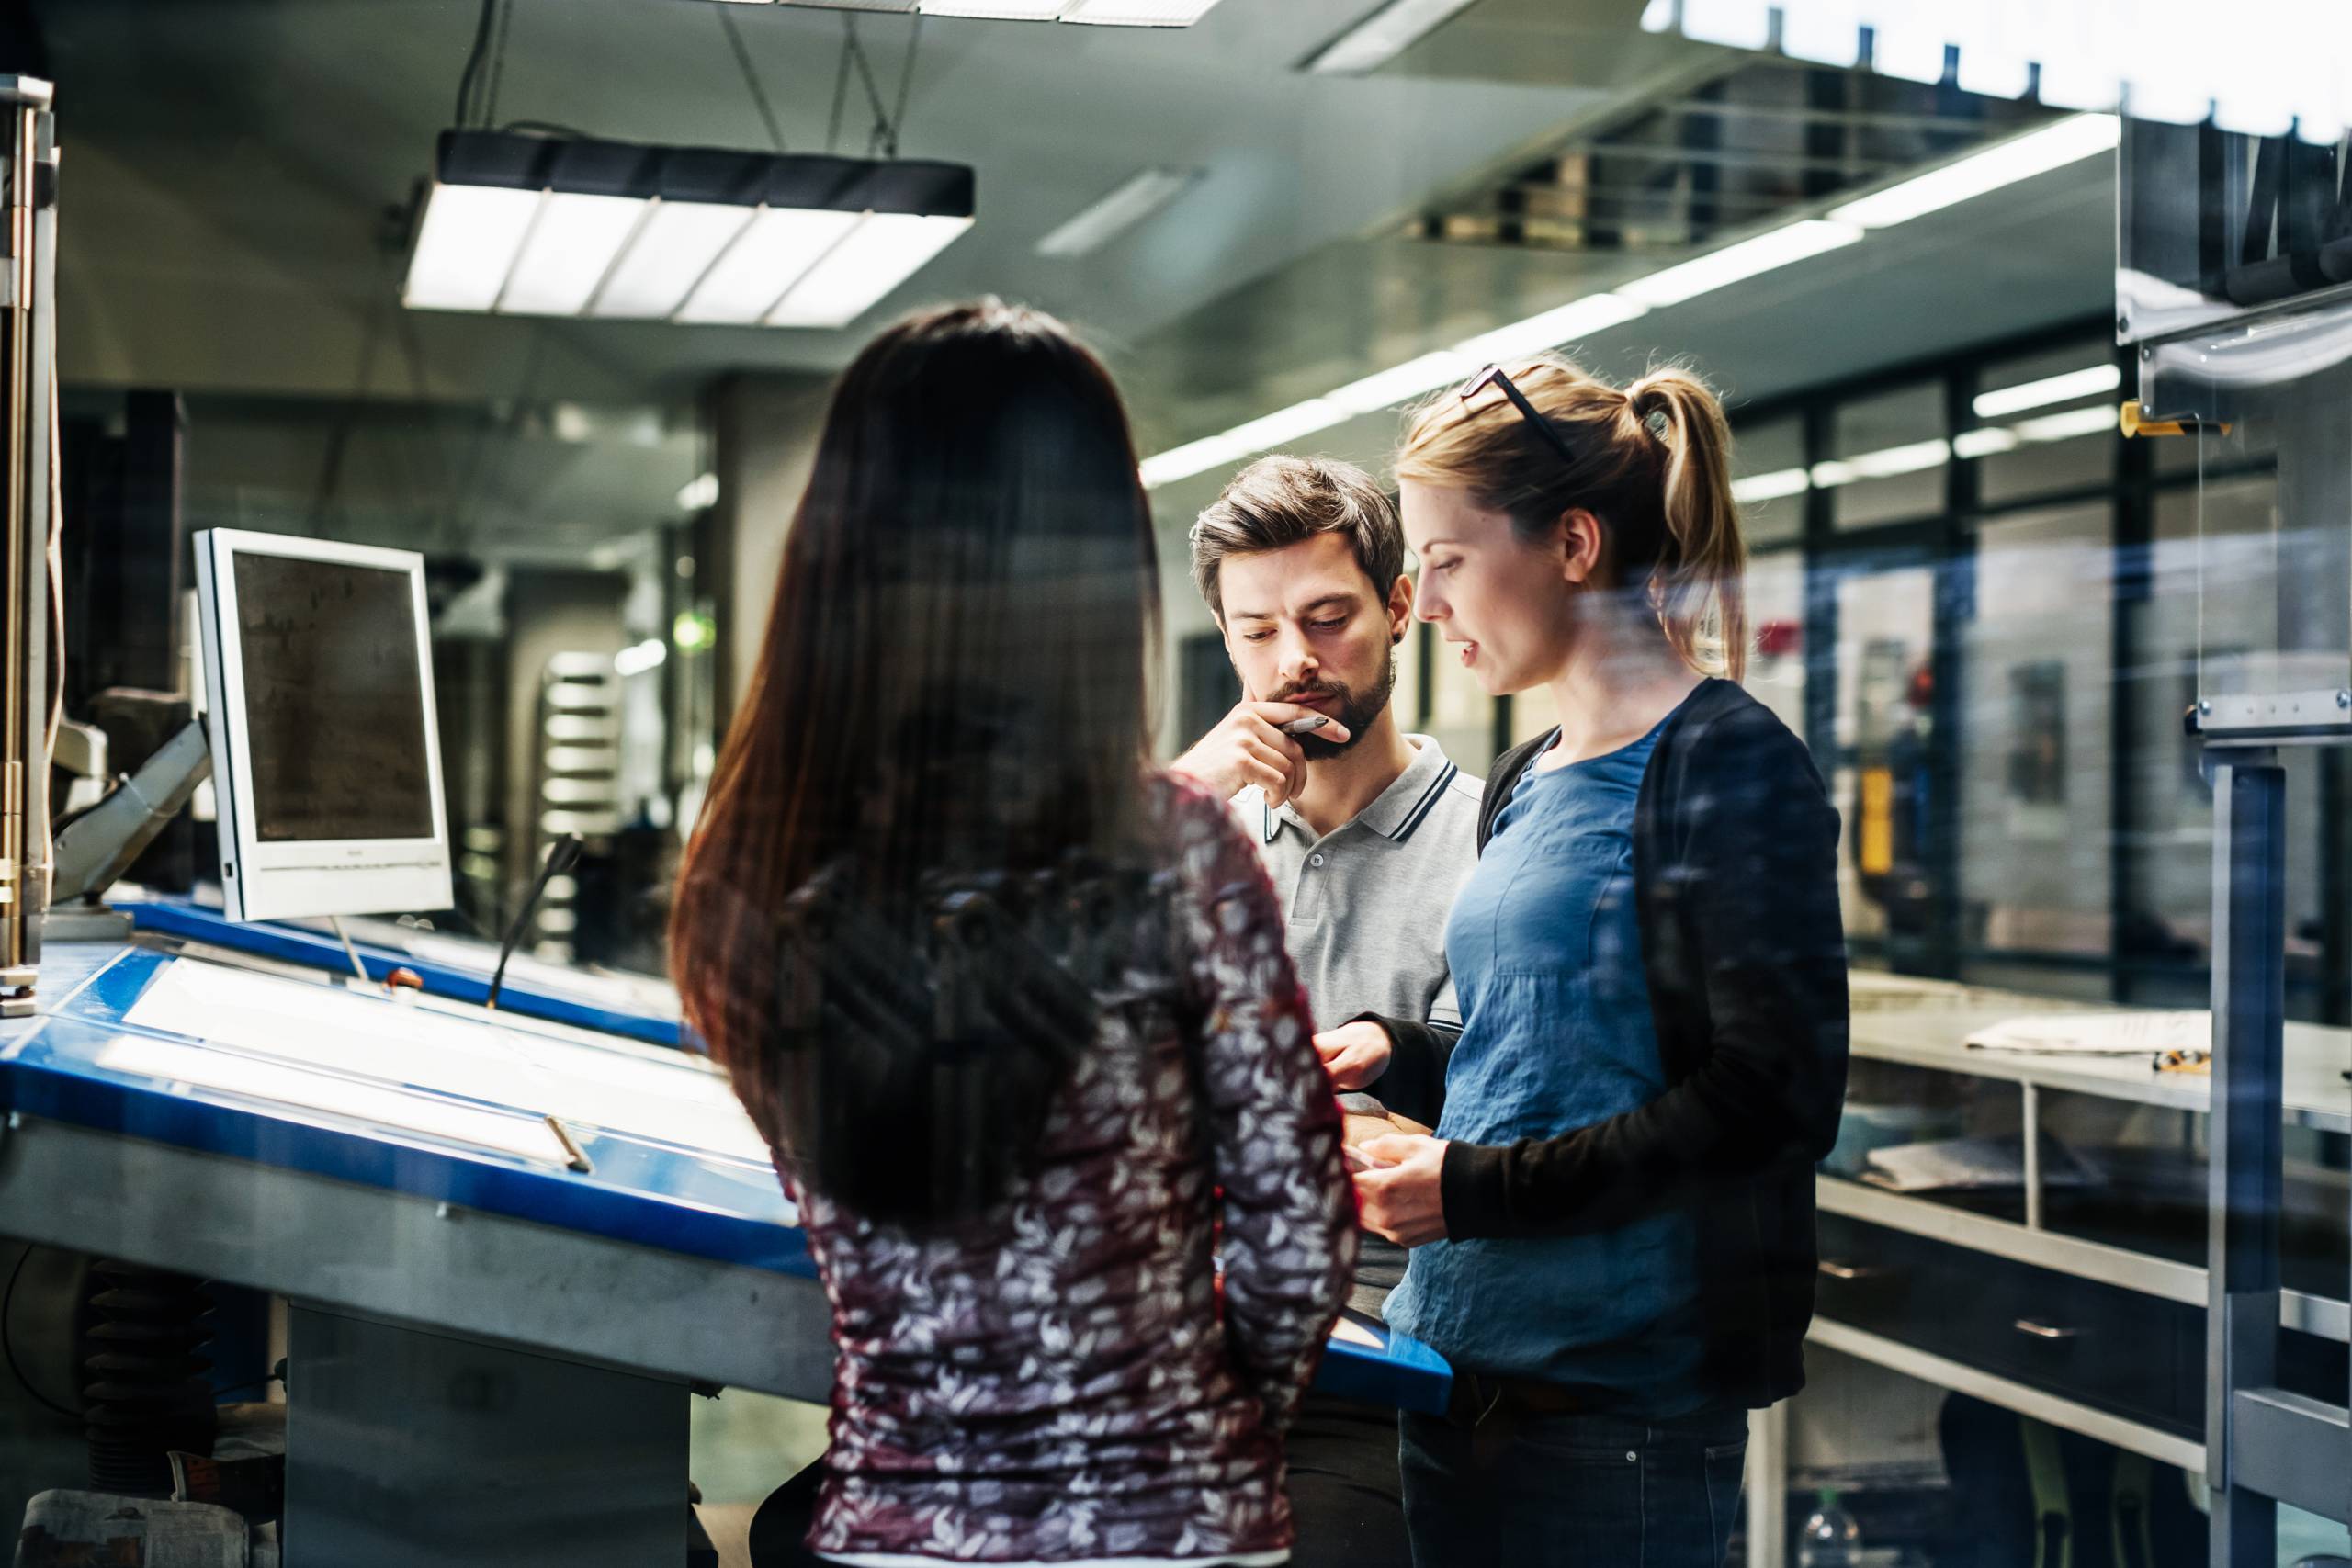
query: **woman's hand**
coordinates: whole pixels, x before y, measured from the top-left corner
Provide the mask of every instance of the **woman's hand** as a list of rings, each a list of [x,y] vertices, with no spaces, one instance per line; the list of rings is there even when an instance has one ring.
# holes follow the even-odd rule
[[[1361,1019],[1313,1035],[1312,1042],[1336,1090],[1344,1092],[1362,1089],[1385,1074],[1394,1050],[1386,1029],[1377,1022]]]
[[[1363,1224],[1379,1236],[1410,1248],[1446,1237],[1442,1192],[1442,1170],[1448,1142],[1430,1136],[1397,1134],[1374,1139],[1360,1145],[1360,1152],[1374,1164],[1353,1175]]]

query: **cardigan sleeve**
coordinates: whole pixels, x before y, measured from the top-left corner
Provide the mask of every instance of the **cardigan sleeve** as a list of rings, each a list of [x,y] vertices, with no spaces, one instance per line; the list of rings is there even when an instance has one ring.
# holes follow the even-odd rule
[[[1843,1099],[1848,1025],[1845,950],[1837,885],[1838,818],[1803,746],[1762,707],[1747,703],[1680,739],[1664,779],[1655,830],[1636,837],[1664,851],[1668,913],[1664,953],[1645,949],[1653,999],[1681,997],[1706,1031],[1695,1066],[1645,1106],[1554,1137],[1501,1145],[1450,1145],[1441,1176],[1447,1234],[1453,1239],[1575,1234],[1610,1228],[1688,1200],[1695,1188],[1790,1163],[1817,1161],[1833,1144]]]

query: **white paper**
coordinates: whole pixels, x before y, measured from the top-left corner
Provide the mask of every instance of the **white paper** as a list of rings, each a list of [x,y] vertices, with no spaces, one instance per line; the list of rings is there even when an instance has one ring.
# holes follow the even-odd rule
[[[719,1071],[684,1053],[662,1060],[505,1025],[491,1015],[467,1017],[368,993],[181,958],[169,964],[127,1016],[131,1024],[339,1074],[420,1088],[561,1119],[565,1122],[644,1137],[768,1165],[769,1150]]]
[[[570,1156],[542,1117],[467,1106],[389,1086],[339,1077],[240,1054],[135,1036],[120,1036],[98,1052],[97,1064],[107,1069],[141,1075],[315,1113],[323,1113],[456,1142],[558,1167],[568,1167]]]
[[[1975,1048],[2056,1055],[2157,1055],[2168,1051],[2210,1048],[2213,1035],[2211,1011],[2135,1010],[2112,1012],[2089,1010],[2023,1016],[2001,1021],[1967,1037],[1966,1045]]]

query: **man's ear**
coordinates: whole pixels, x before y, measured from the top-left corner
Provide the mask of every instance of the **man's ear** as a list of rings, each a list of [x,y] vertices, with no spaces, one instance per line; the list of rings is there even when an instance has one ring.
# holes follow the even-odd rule
[[[1386,606],[1390,626],[1392,646],[1401,644],[1411,626],[1414,599],[1414,585],[1410,577],[1400,573],[1389,592]]]

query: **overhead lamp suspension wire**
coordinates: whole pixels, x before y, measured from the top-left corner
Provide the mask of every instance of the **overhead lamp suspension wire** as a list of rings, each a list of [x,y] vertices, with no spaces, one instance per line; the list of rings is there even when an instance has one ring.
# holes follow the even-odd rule
[[[741,35],[732,7],[723,5],[718,7],[718,17],[748,90],[775,149],[780,153],[787,152],[787,149],[776,118],[755,72],[752,62]]]
[[[497,0],[482,0],[472,45],[460,75],[453,122],[460,129],[469,125],[474,86],[480,69],[488,51],[496,15]]]
[[[514,13],[514,0],[503,0],[492,51],[482,123],[487,126],[495,122],[508,37]]]
[[[886,152],[894,159],[899,153],[899,137],[905,119],[923,19],[922,13],[917,13],[913,19],[908,45],[903,58],[896,106],[890,120]]]

